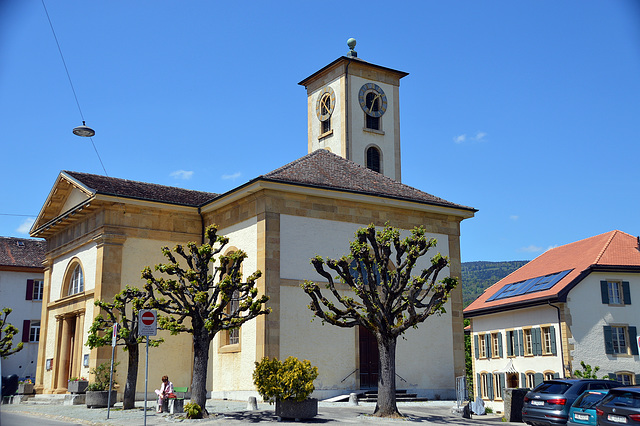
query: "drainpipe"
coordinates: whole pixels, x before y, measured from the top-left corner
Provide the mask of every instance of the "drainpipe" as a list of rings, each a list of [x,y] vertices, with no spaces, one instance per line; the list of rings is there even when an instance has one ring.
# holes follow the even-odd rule
[[[548,300],[548,305],[556,309],[557,311],[558,324],[558,328],[560,340],[560,351],[562,366],[562,377],[560,378],[565,378],[565,366],[564,361],[563,346],[562,342],[563,342],[562,336],[561,323],[561,318],[560,309],[558,306],[554,305],[549,301]]]
[[[205,243],[205,226],[204,219],[203,215],[201,211],[201,207],[198,207],[198,214],[200,215],[201,223],[201,245]]]

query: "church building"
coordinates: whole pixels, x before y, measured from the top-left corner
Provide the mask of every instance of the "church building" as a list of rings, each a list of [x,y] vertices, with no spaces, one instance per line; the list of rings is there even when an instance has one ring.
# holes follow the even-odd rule
[[[61,171],[32,229],[31,236],[46,239],[45,280],[36,388],[40,393],[66,393],[69,376],[89,376],[89,369],[110,359],[111,347],[90,350],[86,344],[90,324],[98,312],[93,300],[109,300],[126,285],[142,287],[141,270],[165,261],[160,248],[190,241],[202,242],[204,227],[215,223],[230,240],[228,251],[241,249],[249,255],[242,265],[246,277],[257,270],[263,271],[258,283],[259,294],[268,294],[271,312],[243,325],[240,330],[219,333],[212,343],[207,387],[213,398],[243,399],[257,394],[252,382],[253,363],[267,356],[283,359],[289,356],[310,360],[319,370],[314,396],[321,398],[377,387],[378,356],[374,339],[364,330],[323,325],[308,308],[309,298],[299,286],[305,280],[322,281],[309,262],[316,255],[335,258],[347,254],[356,230],[372,223],[381,228],[387,222],[407,234],[416,226],[425,226],[428,235],[438,239],[437,251],[450,257],[451,264],[440,277],[461,275],[460,246],[460,222],[475,215],[475,209],[447,201],[401,183],[399,82],[407,73],[359,60],[350,39],[350,51],[300,82],[307,92],[309,154],[222,194],[209,193],[70,171]],[[457,286],[446,305],[446,314],[432,317],[397,341],[397,387],[428,398],[455,398],[455,377],[465,375],[464,341],[461,286]],[[160,332],[166,343],[149,350],[149,376],[152,387],[165,373],[176,386],[190,386],[192,376],[191,335],[173,336]],[[119,395],[121,399],[127,370],[127,354],[117,349]],[[137,395],[142,396],[145,360],[141,359]],[[422,258],[418,268],[427,267],[435,251]]]

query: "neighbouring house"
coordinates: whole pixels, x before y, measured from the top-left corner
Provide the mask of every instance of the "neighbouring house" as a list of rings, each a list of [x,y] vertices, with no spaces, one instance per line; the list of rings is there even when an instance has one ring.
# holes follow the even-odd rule
[[[40,335],[40,323],[44,285],[44,269],[43,262],[45,258],[46,242],[42,240],[28,239],[9,237],[0,237],[0,309],[7,307],[13,310],[6,320],[20,330],[13,340],[13,349],[22,341],[24,349],[4,359],[0,359],[2,375],[7,376],[15,374],[21,378],[29,378],[34,379],[36,375],[36,365]]]
[[[351,51],[302,81],[308,95],[308,155],[222,194],[208,193],[70,171],[60,172],[30,234],[47,240],[45,283],[42,344],[39,351],[37,392],[65,393],[69,376],[88,375],[89,368],[110,359],[111,348],[87,349],[88,327],[98,312],[93,303],[97,299],[108,300],[126,285],[142,286],[141,269],[164,261],[160,248],[190,241],[201,242],[206,225],[217,224],[221,234],[231,238],[227,251],[242,249],[249,255],[242,268],[247,275],[259,269],[264,273],[258,282],[259,293],[267,293],[272,313],[245,324],[239,331],[219,333],[212,344],[207,388],[213,397],[242,398],[256,394],[252,381],[253,364],[264,356],[284,358],[291,355],[309,360],[319,368],[315,396],[324,397],[377,386],[378,358],[375,342],[364,330],[323,326],[322,321],[311,321],[310,301],[299,285],[306,279],[322,281],[309,262],[315,254],[335,258],[347,253],[356,229],[372,223],[382,227],[386,222],[407,232],[415,226],[424,225],[429,235],[438,238],[437,250],[450,258],[451,264],[445,273],[460,277],[460,221],[474,216],[475,209],[450,202],[406,185],[400,182],[399,83],[406,73],[362,61]],[[432,398],[455,396],[455,377],[465,375],[461,288],[456,288],[446,306],[446,314],[433,317],[399,341],[397,355],[398,387]],[[152,383],[167,373],[176,386],[190,386],[192,378],[191,335],[170,336],[160,333],[167,342],[149,352],[149,373]],[[118,381],[123,384],[128,358],[118,349]],[[422,259],[420,266],[430,266],[430,257]],[[138,384],[145,377],[141,367]]]
[[[640,384],[640,360],[638,354],[637,328],[640,324],[638,309],[640,302],[640,238],[615,230],[603,234],[551,249],[547,251],[489,288],[464,310],[464,317],[471,319],[473,369],[475,381],[474,389],[490,407],[501,411],[504,388],[534,387],[546,379],[572,377],[575,370],[582,370],[581,362],[600,368],[598,375],[616,379],[626,384]]]

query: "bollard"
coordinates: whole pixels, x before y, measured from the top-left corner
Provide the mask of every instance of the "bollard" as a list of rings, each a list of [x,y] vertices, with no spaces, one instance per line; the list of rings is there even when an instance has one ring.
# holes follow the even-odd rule
[[[256,397],[252,396],[248,398],[248,401],[247,410],[252,411],[258,410],[257,401]]]
[[[349,405],[352,406],[358,406],[358,398],[356,393],[350,393],[349,398]]]

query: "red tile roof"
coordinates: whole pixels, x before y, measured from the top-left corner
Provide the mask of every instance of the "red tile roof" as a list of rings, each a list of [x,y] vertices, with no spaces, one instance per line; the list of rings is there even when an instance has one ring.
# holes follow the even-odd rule
[[[45,259],[46,245],[46,241],[42,240],[17,238],[11,237],[0,237],[0,266],[38,268],[44,269],[42,263]]]
[[[541,255],[490,287],[464,310],[465,316],[473,316],[487,312],[512,309],[519,306],[557,300],[561,300],[571,288],[579,283],[590,271],[600,269],[614,269],[631,270],[640,272],[640,250],[638,237],[616,230],[551,249]],[[506,285],[523,281],[528,279],[556,273],[571,269],[570,273],[548,290],[500,299],[488,301],[491,297]]]

